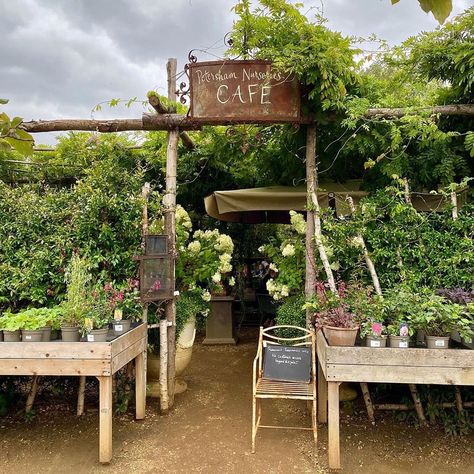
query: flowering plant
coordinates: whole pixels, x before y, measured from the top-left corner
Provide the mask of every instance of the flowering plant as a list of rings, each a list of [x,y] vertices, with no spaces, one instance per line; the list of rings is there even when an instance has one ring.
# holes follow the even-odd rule
[[[192,233],[192,222],[186,210],[178,205],[176,209],[176,220],[178,256],[176,262],[176,288],[181,292],[195,292],[200,293],[203,300],[207,302],[212,298],[210,292],[218,291],[226,286],[235,286],[235,281],[231,274],[233,268],[231,262],[234,245],[230,236],[220,233],[217,229],[211,230],[198,230]],[[164,227],[163,218],[159,216],[150,224],[150,232],[157,233],[163,232]]]
[[[272,239],[270,243],[260,247],[258,250],[271,260],[269,268],[271,277],[266,284],[268,292],[276,300],[280,300],[292,294],[299,293],[304,285],[305,269],[305,241],[303,236],[306,231],[306,224],[304,216],[294,211],[290,211],[290,215],[291,227],[285,226],[281,226],[278,230],[276,238]]]
[[[116,315],[116,319],[121,319],[124,317],[131,319],[139,315],[140,311],[139,296],[139,281],[135,279],[129,279],[125,282],[115,286],[113,282],[108,282],[104,285],[103,289],[107,297],[110,308]]]
[[[329,326],[341,328],[358,328],[358,318],[356,314],[352,312],[345,284],[341,281],[338,285],[338,293],[335,294],[326,288],[323,282],[317,282],[316,287],[316,299],[306,304],[305,307],[311,307],[315,309],[312,319],[312,323],[316,330],[320,330],[325,326]]]

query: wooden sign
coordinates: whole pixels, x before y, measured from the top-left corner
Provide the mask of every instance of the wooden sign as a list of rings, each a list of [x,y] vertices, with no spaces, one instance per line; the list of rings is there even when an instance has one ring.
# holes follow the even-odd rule
[[[311,349],[307,347],[300,347],[275,345],[270,345],[265,348],[264,361],[263,378],[284,381],[292,381],[309,382],[311,374]]]
[[[290,76],[274,69],[269,61],[219,61],[211,62],[191,63],[189,67],[190,85],[190,115],[192,119],[218,123],[251,123],[268,122],[276,123],[291,122],[296,123],[300,122],[300,90],[299,83],[294,76]]]

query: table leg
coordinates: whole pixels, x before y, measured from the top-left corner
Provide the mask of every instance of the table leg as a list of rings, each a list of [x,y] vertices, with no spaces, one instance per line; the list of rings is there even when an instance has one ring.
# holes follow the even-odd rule
[[[146,401],[146,350],[137,355],[135,359],[135,391],[136,413],[136,419],[145,419]]]
[[[112,376],[98,376],[99,384],[99,411],[100,415],[99,420],[100,425],[99,428],[99,461],[102,463],[109,463],[112,458],[112,415],[113,411],[112,400]]]
[[[330,469],[341,469],[340,456],[339,422],[339,386],[340,382],[328,382],[328,443],[329,465]]]
[[[324,374],[322,370],[318,359],[317,370],[317,375],[318,397],[318,401],[317,405],[318,411],[318,421],[321,423],[327,423],[327,408],[328,400],[327,383],[324,377]]]

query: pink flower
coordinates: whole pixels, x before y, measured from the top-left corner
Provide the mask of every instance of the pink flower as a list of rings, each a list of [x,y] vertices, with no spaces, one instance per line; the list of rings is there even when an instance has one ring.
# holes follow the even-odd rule
[[[104,285],[104,290],[105,292],[109,292],[112,291],[113,287],[112,289],[112,284],[108,282]]]
[[[153,284],[151,288],[152,291],[156,291],[161,289],[161,284],[160,280],[156,280]]]
[[[372,323],[372,332],[378,337],[380,337],[382,333],[383,326],[382,323],[376,322],[374,323]]]

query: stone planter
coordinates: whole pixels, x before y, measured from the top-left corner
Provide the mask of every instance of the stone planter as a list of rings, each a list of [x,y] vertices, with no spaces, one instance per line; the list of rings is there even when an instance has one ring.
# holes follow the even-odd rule
[[[329,345],[336,346],[354,346],[357,334],[359,328],[343,328],[328,326],[324,326],[323,331]]]
[[[49,326],[39,329],[43,332],[42,342],[48,342],[51,340],[51,336],[52,328]]]
[[[449,341],[450,337],[431,336],[425,335],[426,340],[427,348],[432,349],[448,349],[449,347]]]
[[[61,329],[61,333],[62,341],[65,342],[79,342],[80,338],[79,331],[79,327],[75,326],[62,326]]]
[[[367,336],[366,339],[365,344],[367,347],[378,348],[386,347],[387,343],[387,338],[386,336],[378,337]]]
[[[125,333],[130,330],[131,324],[131,320],[123,319],[118,321],[113,321],[113,331],[115,336],[119,336]]]
[[[185,324],[181,333],[178,338],[176,345],[175,366],[176,372],[175,389],[175,393],[183,393],[187,388],[187,384],[178,377],[183,373],[191,361],[192,351],[196,333],[195,324],[195,317],[193,317]],[[148,395],[153,398],[158,398],[160,393],[159,381],[160,369],[160,358],[159,354],[153,353],[148,353],[147,360],[147,383],[149,387]]]
[[[407,336],[400,336],[390,335],[389,338],[389,347],[394,348],[408,348],[409,346],[409,337]]]
[[[86,338],[87,342],[106,342],[108,333],[108,328],[101,328],[103,329],[98,329],[92,330],[87,334]]]
[[[9,331],[5,330],[3,332],[4,342],[20,342],[21,338],[20,337],[20,330],[13,331]]]
[[[39,329],[40,330],[22,330],[22,341],[25,342],[41,342],[43,338],[43,330]]]

